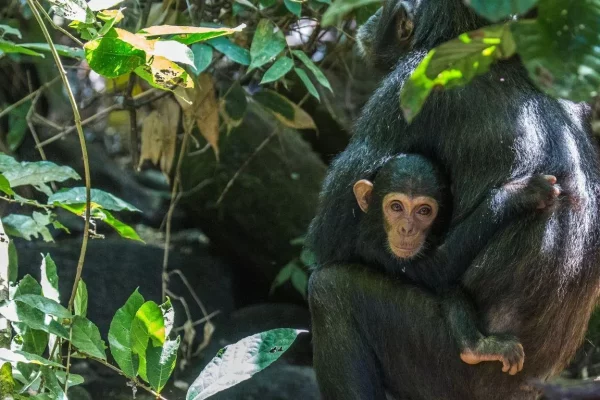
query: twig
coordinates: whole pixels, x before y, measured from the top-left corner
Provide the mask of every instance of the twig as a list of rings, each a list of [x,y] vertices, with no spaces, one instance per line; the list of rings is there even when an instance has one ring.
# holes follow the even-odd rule
[[[122,371],[118,368],[107,362],[103,360],[92,356],[86,355],[86,357],[99,363],[125,377],[131,379]],[[141,388],[154,396],[158,400],[167,400],[167,399],[149,387],[140,382],[136,379],[132,380],[132,381],[137,387]]]
[[[37,93],[44,90],[59,80],[61,76],[57,76],[50,81],[39,87],[38,89],[19,100],[1,111],[0,112],[0,118],[11,112],[13,110],[29,100],[35,97]]]
[[[202,302],[199,298],[195,292],[187,279],[179,269],[174,270],[169,272],[169,276],[173,274],[176,274],[182,281],[190,293],[192,297],[197,304],[200,308],[205,318],[207,318],[208,314],[206,309]]]
[[[68,37],[73,41],[79,46],[83,48],[84,44],[83,42],[82,42],[63,28],[55,24],[51,17],[48,14],[42,6],[41,4],[37,3],[36,4],[36,5],[41,13],[46,18],[53,28],[59,31]]]
[[[241,173],[250,163],[256,156],[275,136],[277,132],[277,128],[275,128],[259,145],[250,156],[242,165],[236,172],[226,185],[225,188],[219,197],[216,203],[217,207],[221,203],[223,199]]]
[[[54,209],[54,206],[50,205],[46,205],[36,202],[36,201],[23,198],[15,199],[11,199],[7,197],[1,196],[0,195],[0,200],[10,203],[16,203],[22,205],[24,204],[48,210],[50,210]]]
[[[208,321],[217,315],[221,312],[220,310],[216,310],[207,316],[193,322],[192,325],[194,327]],[[176,333],[180,332],[184,330],[184,327],[178,327],[173,329],[173,332]]]
[[[91,198],[91,181],[88,156],[86,144],[78,108],[76,100],[74,96],[60,58],[49,32],[36,6],[36,0],[26,0],[43,33],[53,56],[72,108],[75,125],[77,129],[83,159],[86,193],[85,221],[84,224],[83,238],[74,281],[70,299],[68,305],[68,310],[72,311],[77,288],[81,277],[89,237]],[[67,358],[70,359],[70,345]],[[68,384],[65,388],[65,394],[68,390]]]

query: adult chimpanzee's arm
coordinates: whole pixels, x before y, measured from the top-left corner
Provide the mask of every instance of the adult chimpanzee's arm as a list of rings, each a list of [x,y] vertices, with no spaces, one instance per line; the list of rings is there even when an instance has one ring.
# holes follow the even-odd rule
[[[556,177],[545,175],[534,175],[526,178],[514,180],[495,190],[479,204],[473,212],[461,222],[452,228],[443,243],[425,257],[411,263],[406,272],[414,280],[438,292],[443,292],[457,284],[464,272],[497,231],[507,223],[522,214],[550,207],[560,192],[555,185]]]

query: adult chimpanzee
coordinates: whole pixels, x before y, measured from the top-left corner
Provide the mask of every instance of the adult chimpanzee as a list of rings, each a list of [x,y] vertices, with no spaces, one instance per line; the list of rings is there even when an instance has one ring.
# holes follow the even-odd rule
[[[534,88],[519,60],[513,59],[499,64],[464,88],[434,93],[410,126],[402,117],[398,103],[400,87],[429,49],[462,33],[487,24],[459,0],[387,1],[379,14],[367,24],[368,45],[378,66],[392,69],[360,115],[350,146],[334,161],[324,185],[320,208],[309,232],[308,244],[315,252],[320,266],[310,279],[309,298],[313,319],[314,363],[324,399],[382,399],[386,390],[401,399],[483,399],[487,400],[534,399],[538,394],[527,385],[529,378],[547,379],[564,367],[581,342],[600,287],[600,225],[598,201],[600,179],[597,153],[590,139],[589,108],[549,98]],[[453,194],[452,223],[457,224],[472,212],[492,188],[515,178],[541,173],[552,174],[560,181],[564,197],[550,215],[531,214],[511,223],[497,233],[463,275],[461,282],[479,312],[482,333],[508,332],[521,339],[527,355],[524,370],[515,376],[500,373],[490,362],[470,367],[454,356],[459,351],[446,326],[437,296],[422,288],[389,278],[369,265],[358,264],[355,247],[360,211],[352,195],[352,184],[371,175],[379,159],[400,153],[419,153],[443,166],[449,175]]]
[[[499,228],[519,215],[537,210],[547,210],[551,208],[560,192],[554,176],[538,175],[514,180],[492,191],[469,216],[445,238],[443,244],[439,244],[439,236],[444,227],[443,221],[449,204],[446,181],[436,167],[423,156],[402,154],[382,161],[382,166],[376,172],[374,179],[362,179],[355,183],[353,189],[360,208],[365,214],[360,218],[357,250],[363,262],[382,266],[388,274],[409,278],[411,282],[422,283],[442,296],[441,303],[448,326],[461,351],[461,359],[471,365],[486,361],[500,361],[503,365],[503,371],[513,375],[522,369],[524,358],[523,349],[517,338],[508,335],[484,336],[479,331],[472,305],[457,285],[457,280]],[[423,248],[435,246],[429,253]],[[484,220],[487,224],[475,224]]]

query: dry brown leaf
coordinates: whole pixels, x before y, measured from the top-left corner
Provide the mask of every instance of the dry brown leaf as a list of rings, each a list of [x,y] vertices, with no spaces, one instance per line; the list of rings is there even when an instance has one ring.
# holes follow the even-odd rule
[[[139,169],[145,160],[150,160],[155,165],[157,165],[160,159],[162,143],[162,139],[161,138],[163,134],[164,126],[160,118],[158,111],[154,110],[143,120],[141,132],[141,148],[140,161],[138,167]]]
[[[182,89],[178,88],[175,92],[178,100],[187,118],[192,118],[195,120],[199,130],[202,135],[212,147],[216,157],[219,161],[219,149],[218,145],[219,135],[219,107],[216,96],[214,85],[211,74],[203,73],[198,77],[198,81],[194,88]]]

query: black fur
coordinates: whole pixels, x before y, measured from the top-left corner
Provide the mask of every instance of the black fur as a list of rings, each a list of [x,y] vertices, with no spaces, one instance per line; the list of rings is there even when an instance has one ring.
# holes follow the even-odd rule
[[[320,209],[310,228],[307,244],[316,254],[320,268],[312,275],[309,288],[317,376],[325,399],[382,399],[384,388],[403,399],[534,399],[537,393],[526,386],[528,379],[552,377],[564,367],[582,341],[600,286],[599,247],[600,222],[598,208],[600,183],[598,155],[590,137],[589,107],[543,96],[532,84],[518,59],[502,62],[464,88],[434,93],[412,124],[408,125],[399,110],[399,92],[402,84],[430,48],[462,32],[480,27],[484,23],[458,0],[422,0],[414,10],[415,32],[412,51],[402,56],[365,107],[355,127],[355,134],[347,149],[332,164],[323,188]],[[356,238],[359,210],[351,190],[355,181],[371,176],[380,159],[400,153],[419,153],[441,165],[449,175],[453,194],[453,224],[457,224],[473,212],[489,190],[515,178],[542,173],[556,175],[566,197],[551,214],[533,214],[508,225],[496,234],[463,275],[462,284],[478,308],[483,333],[506,332],[521,338],[526,354],[525,369],[515,377],[503,375],[496,364],[469,366],[460,362],[435,296],[413,285],[391,280],[370,268],[348,264],[356,261]],[[388,0],[387,8],[399,3]]]

